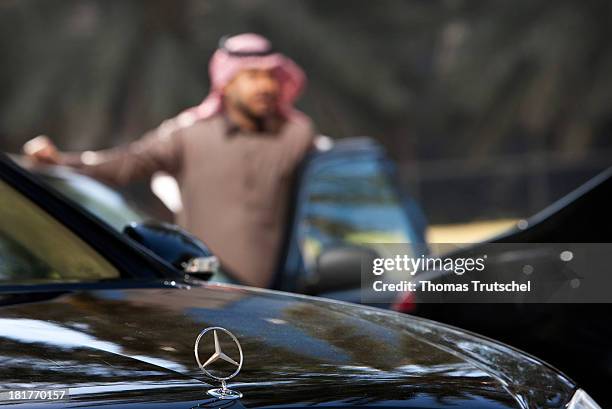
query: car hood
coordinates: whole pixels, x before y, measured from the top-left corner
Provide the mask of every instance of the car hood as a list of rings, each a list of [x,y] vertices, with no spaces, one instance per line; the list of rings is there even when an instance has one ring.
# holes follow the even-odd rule
[[[244,393],[244,398],[233,404],[248,407],[278,406],[309,407],[318,405],[336,407],[367,405],[428,408],[457,407],[483,408],[564,407],[575,388],[572,382],[548,366],[511,348],[459,330],[429,321],[378,309],[308,297],[234,286],[210,284],[202,287],[162,289],[102,290],[67,293],[44,301],[0,307],[0,357],[3,369],[0,373],[0,389],[17,389],[23,387],[70,388],[71,399],[60,406],[137,405],[146,402],[168,407],[191,407],[211,403],[205,392],[215,382],[205,377],[198,368],[193,355],[195,339],[202,329],[214,326],[226,328],[237,336],[244,352],[243,370],[228,385]]]

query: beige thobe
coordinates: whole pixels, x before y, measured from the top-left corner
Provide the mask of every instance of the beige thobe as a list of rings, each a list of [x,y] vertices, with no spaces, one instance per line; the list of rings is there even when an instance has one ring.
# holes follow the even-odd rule
[[[181,193],[183,208],[176,221],[206,243],[226,267],[244,283],[257,286],[269,286],[278,261],[293,174],[300,161],[313,144],[314,134],[310,120],[302,115],[291,116],[277,134],[247,132],[240,130],[220,114],[185,126],[176,119],[169,120],[131,144],[113,149],[76,155],[67,153],[64,158],[67,164],[78,168],[84,173],[111,184],[124,184],[139,178],[149,177],[156,171],[166,171],[177,179]]]

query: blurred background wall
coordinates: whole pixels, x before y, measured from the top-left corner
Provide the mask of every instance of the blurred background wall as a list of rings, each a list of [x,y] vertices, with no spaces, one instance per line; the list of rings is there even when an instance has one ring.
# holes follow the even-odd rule
[[[208,91],[207,62],[221,35],[253,30],[270,37],[276,47],[293,57],[309,73],[310,86],[299,106],[313,117],[322,133],[335,137],[369,135],[383,143],[398,162],[402,184],[421,202],[432,223],[529,216],[612,163],[612,3],[606,1],[486,0],[405,1],[393,0],[329,0],[3,0],[0,4],[0,150],[16,153],[26,140],[41,133],[49,134],[63,150],[76,150],[108,147],[129,141],[184,109],[198,103]]]

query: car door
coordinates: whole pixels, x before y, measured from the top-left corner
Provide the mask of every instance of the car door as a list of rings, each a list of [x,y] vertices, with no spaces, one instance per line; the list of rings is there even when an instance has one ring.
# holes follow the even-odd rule
[[[298,177],[286,255],[279,273],[276,287],[285,290],[309,293],[309,283],[317,279],[316,265],[318,257],[327,250],[339,246],[364,246],[380,253],[384,252],[386,243],[404,244],[409,253],[426,253],[425,238],[425,220],[416,201],[399,191],[394,165],[379,145],[367,138],[352,138],[338,142],[331,150],[314,153],[306,160]],[[333,283],[319,283],[317,294],[359,302],[360,272],[355,270],[352,286],[330,294],[326,289],[334,287]]]

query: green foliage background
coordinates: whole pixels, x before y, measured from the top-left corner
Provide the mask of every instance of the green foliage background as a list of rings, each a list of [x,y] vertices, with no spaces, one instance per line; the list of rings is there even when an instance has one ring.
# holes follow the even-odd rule
[[[134,139],[163,120],[200,101],[208,91],[207,62],[221,35],[254,30],[270,37],[277,48],[292,56],[309,74],[310,86],[299,106],[313,117],[322,133],[336,137],[368,134],[383,142],[399,162],[403,183],[433,208],[432,184],[445,182],[459,169],[467,169],[466,180],[504,168],[503,175],[514,175],[509,184],[544,176],[544,195],[536,185],[525,189],[530,196],[525,212],[537,209],[571,187],[548,179],[558,169],[573,169],[571,174],[590,175],[610,164],[612,119],[612,9],[610,1],[478,0],[463,1],[335,0],[5,0],[0,3],[0,150],[18,151],[24,141],[42,132],[51,135],[62,149],[86,149],[106,147]],[[504,199],[521,194],[521,189],[500,192]],[[434,218],[444,219],[441,210],[433,210]]]

